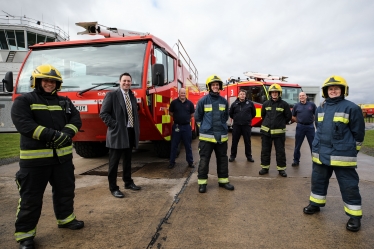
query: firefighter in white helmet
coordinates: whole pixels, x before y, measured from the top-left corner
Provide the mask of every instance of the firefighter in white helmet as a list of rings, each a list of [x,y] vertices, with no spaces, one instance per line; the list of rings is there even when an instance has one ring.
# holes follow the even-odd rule
[[[34,89],[32,92],[23,94],[16,98],[11,110],[11,118],[17,130],[21,135],[20,142],[20,168],[16,175],[16,180],[20,195],[15,224],[15,240],[20,243],[20,248],[34,248],[33,240],[36,235],[36,227],[41,214],[44,190],[49,182],[52,187],[54,210],[58,227],[75,230],[83,227],[85,222],[77,220],[74,213],[75,179],[72,158],[73,147],[71,138],[76,134],[82,125],[79,112],[67,97],[62,97],[57,94],[63,82],[60,72],[53,66],[47,64],[38,66],[32,73],[30,80],[30,86]]]
[[[315,120],[317,130],[315,136],[312,146],[312,151],[313,169],[312,173],[310,201],[308,206],[303,209],[304,214],[313,214],[320,211],[320,207],[324,207],[326,203],[327,191],[331,175],[334,171],[338,181],[344,205],[345,213],[350,217],[346,225],[347,230],[355,232],[360,231],[362,214],[361,201],[361,197],[358,186],[359,182],[359,177],[356,171],[357,165],[357,154],[361,147],[365,134],[365,124],[361,109],[359,106],[345,99],[348,94],[349,89],[345,79],[340,76],[333,75],[325,80],[322,87],[322,95],[325,99],[323,104],[317,108]]]
[[[286,128],[286,124],[292,119],[292,114],[288,103],[281,99],[282,93],[282,87],[278,84],[272,84],[269,88],[270,100],[265,101],[262,106],[261,115],[263,120],[260,131],[262,135],[261,164],[261,169],[259,172],[260,175],[268,174],[270,166],[271,156],[272,143],[274,142],[274,146],[276,151],[276,156],[277,168],[279,175],[283,177],[287,177],[286,171],[286,157],[285,150]]]
[[[234,186],[229,183],[228,174],[228,158],[227,154],[228,144],[228,128],[226,122],[228,118],[228,103],[226,99],[219,95],[219,91],[223,89],[223,83],[220,77],[213,75],[206,80],[206,87],[209,93],[198,101],[194,117],[199,127],[199,150],[200,160],[198,170],[198,175],[199,193],[205,193],[207,185],[209,169],[209,164],[212,152],[215,151],[217,166],[217,170],[219,187],[222,187],[228,190],[234,190]]]

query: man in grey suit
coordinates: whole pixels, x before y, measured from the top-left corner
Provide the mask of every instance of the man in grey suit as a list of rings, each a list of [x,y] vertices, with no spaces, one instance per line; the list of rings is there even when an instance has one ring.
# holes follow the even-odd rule
[[[123,198],[124,194],[119,189],[117,185],[117,176],[118,166],[121,156],[123,156],[123,180],[125,185],[125,189],[140,190],[141,188],[135,185],[131,177],[131,163],[132,149],[133,147],[138,148],[139,134],[139,120],[137,108],[137,102],[132,91],[130,89],[132,81],[132,76],[128,73],[124,73],[119,77],[120,83],[119,88],[115,91],[107,93],[104,99],[100,113],[100,117],[107,126],[106,145],[109,149],[109,167],[108,174],[109,188],[113,196],[119,198]]]

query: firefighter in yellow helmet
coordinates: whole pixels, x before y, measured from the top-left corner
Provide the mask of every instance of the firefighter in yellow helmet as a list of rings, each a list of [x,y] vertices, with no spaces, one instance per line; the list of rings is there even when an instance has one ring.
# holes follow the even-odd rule
[[[326,203],[327,191],[331,175],[334,171],[338,181],[344,205],[345,213],[350,217],[346,225],[346,229],[350,231],[356,232],[360,229],[362,216],[361,197],[358,186],[359,182],[359,177],[356,171],[357,165],[357,154],[360,149],[364,139],[365,133],[365,124],[361,109],[359,106],[345,99],[348,94],[349,89],[345,79],[340,76],[334,75],[325,80],[322,87],[322,95],[325,99],[325,102],[317,108],[315,122],[317,128],[312,148],[312,153],[313,167],[311,185],[311,192],[309,200],[309,205],[302,210],[306,214],[313,214],[320,211],[320,207],[324,207]]]
[[[17,96],[11,110],[11,118],[17,130],[21,135],[20,142],[20,168],[16,175],[16,180],[20,196],[19,204],[16,212],[15,233],[16,241],[20,243],[20,248],[34,248],[33,240],[36,235],[36,228],[41,213],[44,191],[48,183],[52,186],[54,210],[59,228],[66,228],[75,230],[83,227],[84,223],[76,219],[73,208],[75,186],[74,167],[72,160],[72,138],[78,131],[82,125],[80,115],[69,98],[57,96],[57,93],[60,89],[63,81],[60,72],[51,65],[40,65],[31,73],[30,84],[34,91]]]
[[[258,174],[263,175],[269,172],[271,157],[272,142],[273,143],[276,151],[276,155],[277,169],[280,176],[287,177],[286,171],[286,157],[285,150],[286,128],[286,124],[292,119],[292,115],[289,104],[281,99],[282,93],[282,87],[278,84],[272,84],[269,89],[270,100],[265,101],[262,106],[261,115],[263,120],[260,131],[262,135],[261,164],[261,169]]]
[[[194,117],[199,127],[199,150],[200,160],[198,170],[198,175],[199,193],[205,193],[207,189],[207,184],[209,169],[209,164],[212,152],[215,151],[217,165],[218,181],[219,186],[228,190],[234,190],[234,186],[229,183],[228,174],[228,160],[227,151],[228,147],[227,143],[228,139],[228,128],[226,122],[228,118],[228,103],[226,99],[219,95],[219,91],[223,89],[223,83],[220,77],[214,75],[207,77],[206,86],[209,93],[198,101]]]

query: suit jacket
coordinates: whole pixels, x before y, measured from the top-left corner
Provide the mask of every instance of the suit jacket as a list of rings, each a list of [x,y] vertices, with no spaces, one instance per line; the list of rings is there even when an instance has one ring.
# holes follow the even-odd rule
[[[127,128],[127,112],[123,94],[120,88],[116,90],[111,92],[107,92],[102,105],[100,112],[100,117],[107,126],[108,126],[106,138],[106,147],[114,149],[122,149],[130,147],[129,138]],[[138,148],[138,144],[140,131],[139,124],[139,120],[137,108],[137,102],[132,91],[129,89],[129,94],[132,106],[133,115],[134,119],[135,143],[135,148]]]

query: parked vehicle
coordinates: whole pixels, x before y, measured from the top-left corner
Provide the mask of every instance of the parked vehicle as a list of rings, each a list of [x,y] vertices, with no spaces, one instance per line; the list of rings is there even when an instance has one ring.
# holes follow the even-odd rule
[[[154,141],[156,154],[161,157],[169,157],[172,122],[168,109],[171,101],[178,97],[178,90],[182,87],[186,88],[187,96],[200,95],[197,84],[198,71],[179,40],[176,44],[176,51],[159,38],[151,34],[106,27],[95,22],[82,22],[75,25],[83,27],[84,31],[77,34],[102,35],[106,38],[87,40],[80,40],[57,42],[42,42],[31,47],[24,61],[17,79],[13,99],[23,93],[31,91],[30,82],[30,77],[32,70],[41,64],[51,64],[61,72],[63,79],[62,89],[59,95],[69,97],[80,112],[83,124],[81,129],[73,139],[76,151],[80,156],[88,158],[103,156],[109,151],[105,146],[106,132],[107,128],[99,117],[99,113],[105,94],[118,87],[118,76],[127,71],[132,75],[132,89],[137,99],[140,124],[140,141]],[[197,127],[193,119],[192,125],[193,135],[197,135]],[[8,91],[13,89],[12,84],[7,84]],[[12,82],[9,76],[5,81]]]

